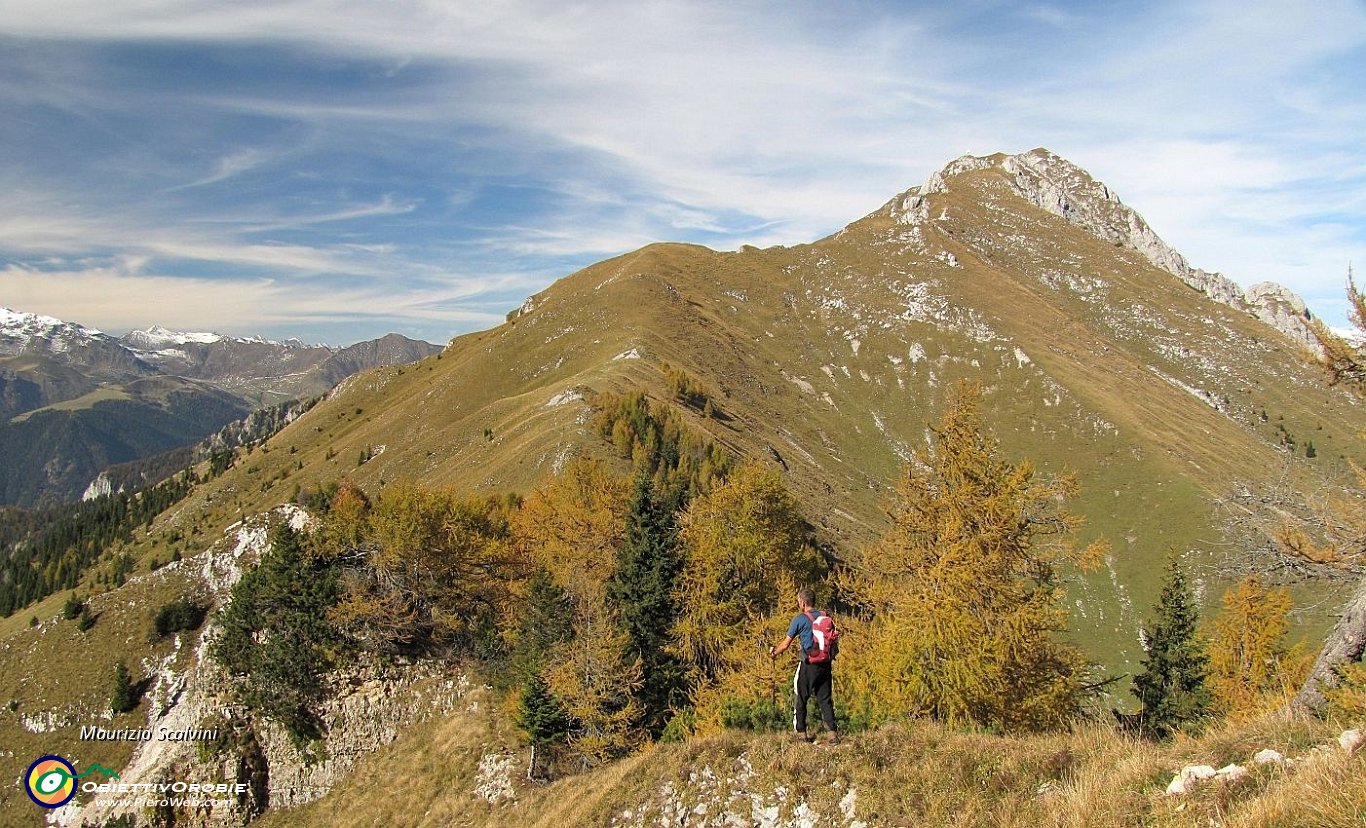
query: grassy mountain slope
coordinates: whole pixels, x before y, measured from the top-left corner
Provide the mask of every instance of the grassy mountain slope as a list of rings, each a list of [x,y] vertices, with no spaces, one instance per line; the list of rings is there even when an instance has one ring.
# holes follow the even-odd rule
[[[720,253],[693,245],[659,244],[591,266],[534,295],[500,327],[456,338],[440,357],[359,376],[191,501],[170,522],[223,523],[329,480],[349,478],[372,490],[401,478],[471,489],[525,491],[575,453],[611,453],[588,424],[592,394],[644,386],[659,400],[670,397],[662,366],[684,370],[701,385],[719,412],[712,420],[680,404],[687,421],[739,456],[779,466],[824,540],[841,556],[853,556],[885,526],[892,482],[936,415],[946,385],[963,376],[987,385],[987,417],[1010,457],[1035,459],[1045,472],[1076,471],[1083,492],[1074,509],[1087,518],[1087,535],[1107,538],[1113,547],[1105,567],[1074,588],[1077,635],[1095,657],[1116,670],[1130,669],[1139,655],[1136,628],[1155,592],[1160,560],[1170,551],[1186,553],[1213,602],[1226,578],[1251,569],[1279,568],[1323,598],[1322,574],[1276,558],[1257,530],[1276,518],[1262,503],[1272,491],[1316,492],[1344,475],[1349,460],[1365,460],[1357,435],[1366,417],[1348,394],[1328,387],[1292,340],[1246,313],[1215,302],[1134,250],[1087,232],[1021,197],[999,164],[950,175],[942,189],[925,195],[924,220],[907,222],[895,209],[905,196],[827,239],[800,247]],[[1300,620],[1317,635],[1337,588],[1328,582],[1329,601]]]
[[[61,614],[69,592],[52,596],[0,622],[0,727],[6,746],[0,761],[0,772],[8,779],[20,779],[29,763],[41,755],[58,754],[86,768],[95,763],[115,769],[125,766],[137,743],[125,741],[81,741],[79,727],[97,725],[111,730],[147,727],[147,707],[167,700],[162,694],[156,702],[149,697],[133,712],[111,716],[109,711],[115,662],[124,660],[137,684],[171,668],[183,671],[192,657],[189,647],[181,647],[173,637],[155,641],[149,636],[156,611],[168,602],[201,589],[194,574],[181,565],[171,565],[132,580],[118,590],[86,599],[95,624],[84,631]],[[0,825],[39,824],[36,807],[29,801],[22,784],[0,786]]]

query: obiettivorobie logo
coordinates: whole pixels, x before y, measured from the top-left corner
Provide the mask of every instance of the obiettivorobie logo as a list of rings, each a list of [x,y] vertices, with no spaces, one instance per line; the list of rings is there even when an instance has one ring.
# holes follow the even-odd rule
[[[69,803],[78,791],[99,797],[109,805],[126,808],[157,807],[228,808],[248,792],[249,786],[244,783],[167,781],[125,783],[116,772],[95,763],[79,774],[73,764],[61,756],[47,754],[32,763],[24,777],[26,791],[32,801],[43,808],[54,809]],[[84,780],[93,773],[102,774],[104,781]]]
[[[93,765],[84,772],[77,774],[74,765],[60,756],[50,755],[40,758],[31,764],[25,776],[26,791],[31,799],[41,807],[53,809],[64,805],[73,798],[77,790],[77,781],[95,772],[99,772],[107,779],[120,779],[116,773],[97,764]]]

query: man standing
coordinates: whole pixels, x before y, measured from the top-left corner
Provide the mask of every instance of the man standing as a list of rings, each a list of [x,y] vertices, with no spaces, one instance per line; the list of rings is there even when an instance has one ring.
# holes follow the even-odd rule
[[[816,609],[814,591],[802,588],[796,595],[799,612],[792,620],[782,645],[769,648],[769,655],[773,657],[788,650],[794,641],[799,641],[802,654],[794,679],[794,730],[797,737],[804,741],[812,741],[806,732],[807,703],[809,698],[815,697],[825,729],[823,740],[825,744],[838,744],[838,738],[832,698],[832,661],[835,653],[833,624],[826,613]]]

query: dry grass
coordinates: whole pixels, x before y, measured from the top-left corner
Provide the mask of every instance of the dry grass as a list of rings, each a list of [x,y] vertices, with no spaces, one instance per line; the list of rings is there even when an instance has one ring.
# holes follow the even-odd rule
[[[1219,727],[1205,736],[1156,745],[1092,724],[1071,733],[1016,737],[948,730],[933,723],[909,722],[850,737],[838,748],[802,748],[777,735],[755,736],[733,732],[680,745],[660,745],[617,763],[545,784],[521,779],[526,753],[519,750],[514,774],[516,800],[490,804],[472,793],[479,759],[490,752],[517,750],[512,734],[492,715],[477,712],[421,727],[362,765],[327,798],[307,808],[267,816],[262,827],[380,825],[569,828],[576,826],[775,824],[848,827],[855,819],[872,826],[990,826],[994,828],[1127,828],[1131,826],[1274,828],[1330,828],[1366,825],[1366,751],[1347,757],[1333,741],[1343,724],[1299,719],[1270,719],[1246,725]],[[1237,784],[1210,781],[1185,798],[1166,795],[1166,784],[1186,763],[1221,765],[1235,761],[1249,766],[1250,776]],[[1266,746],[1300,759],[1294,768],[1251,767],[1251,755]]]

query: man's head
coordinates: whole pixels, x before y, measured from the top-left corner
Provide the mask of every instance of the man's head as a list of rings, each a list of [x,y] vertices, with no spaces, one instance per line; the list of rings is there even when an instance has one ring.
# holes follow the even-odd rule
[[[808,588],[805,588],[798,591],[796,597],[800,610],[809,610],[815,608],[815,598],[814,591]]]

